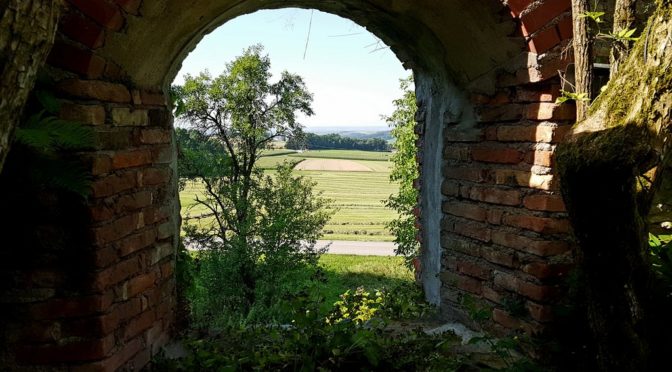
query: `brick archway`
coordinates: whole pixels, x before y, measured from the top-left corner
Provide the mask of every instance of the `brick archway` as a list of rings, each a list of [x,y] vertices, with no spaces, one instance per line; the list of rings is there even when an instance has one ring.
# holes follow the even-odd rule
[[[97,133],[96,150],[84,155],[94,176],[93,193],[86,204],[88,224],[82,234],[88,237],[80,251],[84,258],[78,275],[87,278],[67,287],[59,280],[15,284],[40,294],[24,302],[3,294],[3,301],[18,315],[7,331],[7,358],[11,363],[106,370],[142,367],[170,338],[175,306],[174,251],[179,233],[179,207],[177,197],[172,119],[164,91],[185,55],[208,31],[234,17],[261,9],[293,6],[314,8],[348,18],[366,27],[388,44],[406,66],[414,69],[420,110],[417,114],[421,172],[418,216],[422,231],[422,277],[428,299],[440,306],[445,317],[466,320],[460,308],[461,299],[468,294],[493,307],[493,328],[537,331],[551,319],[550,306],[561,289],[558,282],[571,262],[569,254],[571,235],[553,173],[553,150],[573,119],[573,108],[553,105],[559,90],[558,71],[571,61],[560,54],[571,35],[570,0],[456,0],[451,2],[360,0],[333,1],[309,0],[192,0],[69,0],[46,70],[57,80],[57,90],[65,102],[61,116],[93,125]],[[47,270],[57,278],[68,278],[71,272],[58,261],[45,260],[20,270],[30,279]],[[512,317],[505,304],[510,300],[520,301],[527,311]]]

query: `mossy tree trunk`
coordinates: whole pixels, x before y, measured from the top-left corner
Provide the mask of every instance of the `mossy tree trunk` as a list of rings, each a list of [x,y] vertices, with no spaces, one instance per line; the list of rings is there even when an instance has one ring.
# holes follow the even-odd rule
[[[670,157],[672,114],[672,0],[658,0],[659,8],[649,20],[649,25],[604,92],[590,107],[587,118],[576,125],[565,143],[558,148],[557,159],[562,191],[579,245],[578,261],[585,279],[586,315],[593,335],[599,367],[604,370],[647,370],[660,343],[656,341],[665,329],[665,325],[658,323],[666,317],[658,317],[659,303],[655,289],[656,281],[647,258],[648,240],[646,217],[651,207],[651,196]],[[647,172],[653,175],[652,182],[644,187],[640,186],[641,176]]]
[[[18,121],[29,94],[33,87],[38,70],[44,62],[54,40],[61,5],[60,0],[0,0],[0,172],[10,146],[13,131]]]

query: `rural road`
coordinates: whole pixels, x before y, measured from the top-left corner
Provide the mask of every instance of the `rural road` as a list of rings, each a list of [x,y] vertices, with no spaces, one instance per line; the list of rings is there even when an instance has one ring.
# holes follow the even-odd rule
[[[331,243],[327,253],[332,254],[364,255],[379,256],[394,256],[395,243],[391,242],[371,242],[349,241],[340,241],[318,240],[316,247],[321,248]]]

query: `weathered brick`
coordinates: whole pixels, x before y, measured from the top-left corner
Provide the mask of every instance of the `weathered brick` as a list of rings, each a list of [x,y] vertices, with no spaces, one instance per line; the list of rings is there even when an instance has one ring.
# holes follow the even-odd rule
[[[138,14],[140,5],[142,2],[142,0],[114,0],[123,10],[131,14]]]
[[[523,200],[523,204],[527,209],[540,211],[557,212],[562,212],[566,211],[565,207],[564,202],[561,196],[557,195],[546,195],[540,194],[538,195],[532,195],[526,196]]]
[[[497,230],[492,232],[492,239],[493,243],[515,249],[519,251],[533,254],[544,257],[562,254],[569,251],[570,247],[568,243],[564,241],[554,240],[542,240],[532,239],[519,234],[510,233]]]
[[[34,304],[30,306],[28,312],[32,319],[37,319],[41,320],[65,318],[73,318],[92,315],[104,312],[112,303],[112,296],[108,294],[80,297],[51,299],[45,302]]]
[[[130,320],[124,329],[124,340],[128,340],[134,337],[139,334],[139,333],[148,329],[152,326],[155,320],[155,314],[153,310],[148,310]]]
[[[548,167],[553,166],[553,161],[554,151],[535,150],[537,151],[531,151],[526,154],[526,162],[530,164],[543,166]]]
[[[118,240],[129,235],[139,228],[143,227],[144,223],[143,224],[142,214],[135,213],[133,214],[121,217],[114,221],[106,225],[94,229],[94,238],[96,243],[100,245]]]
[[[443,212],[457,216],[481,222],[486,220],[487,214],[487,209],[482,208],[475,204],[455,201],[445,201],[442,208]]]
[[[93,289],[100,291],[107,289],[127,279],[137,273],[141,268],[139,260],[134,257],[132,257],[117,263],[99,273],[96,277],[93,284]]]
[[[142,104],[147,105],[162,106],[166,106],[166,101],[165,97],[161,92],[157,92],[142,90],[141,93]]]
[[[517,186],[521,186],[544,190],[550,190],[556,188],[557,186],[554,181],[553,175],[540,175],[525,171],[521,171],[505,169],[498,169],[494,171],[496,183],[502,185]]]
[[[533,120],[574,120],[575,118],[575,113],[574,108],[570,105],[556,105],[555,103],[543,102],[541,103],[532,103],[528,104],[525,113],[525,118]]]
[[[535,88],[537,87],[531,89],[527,86],[523,87],[517,87],[516,89],[515,100],[519,102],[554,102],[559,94],[559,89],[553,88],[547,88],[545,87],[541,89]]]
[[[170,143],[171,139],[171,131],[166,129],[144,129],[140,131],[140,135],[139,140],[140,144],[165,144]]]
[[[442,184],[442,194],[446,196],[455,196],[459,195],[460,186],[459,183],[452,181],[444,180]]]
[[[73,40],[77,41],[89,48],[96,49],[103,45],[105,38],[105,30],[97,24],[89,19],[84,17],[77,13],[73,12],[68,12],[63,17],[60,23],[59,31],[61,32]]]
[[[454,227],[454,232],[460,235],[468,237],[488,243],[491,239],[491,229],[486,226],[487,225],[477,223],[455,222]]]
[[[129,298],[135,297],[138,294],[154,286],[155,282],[157,278],[157,273],[153,271],[139,275],[129,280],[127,284],[127,294]]]
[[[152,154],[153,162],[156,163],[165,164],[169,163],[173,160],[173,156],[174,156],[172,147],[169,145],[161,145],[159,146],[154,146],[152,149]]]
[[[518,266],[518,259],[514,253],[500,248],[482,247],[480,252],[482,257],[489,262],[499,265],[508,267],[513,268]]]
[[[94,176],[99,176],[110,172],[112,168],[112,162],[110,157],[106,155],[96,154],[91,160],[91,174]]]
[[[111,195],[117,194],[123,191],[129,190],[136,186],[136,174],[132,172],[128,172],[120,175],[111,175],[95,180],[92,185],[93,196],[97,198],[110,196]]]
[[[473,148],[471,152],[473,160],[483,162],[507,164],[517,164],[523,160],[523,153],[513,148],[507,148],[487,146],[478,146],[480,147]]]
[[[528,301],[526,304],[526,308],[532,318],[540,322],[547,322],[552,321],[554,317],[553,314],[553,310],[551,306],[547,305],[543,305]]]
[[[148,165],[152,163],[152,156],[150,151],[145,149],[140,150],[134,150],[119,152],[115,153],[112,158],[112,166],[115,170],[142,166]]]
[[[462,260],[457,260],[456,265],[457,271],[462,274],[481,279],[486,280],[490,279],[491,271],[489,268],[477,262],[466,261]]]
[[[572,266],[568,264],[553,263],[543,262],[534,262],[526,264],[522,267],[522,271],[528,274],[533,276],[538,279],[542,280],[552,278],[562,277],[567,275]]]
[[[124,257],[131,254],[146,248],[150,246],[155,242],[157,234],[156,229],[157,228],[151,227],[146,230],[132,235],[118,242],[116,245],[118,247],[120,255]]]
[[[483,285],[482,288],[482,294],[484,298],[498,304],[503,304],[506,297],[506,295],[499,292],[487,285]]]
[[[16,355],[18,360],[23,363],[30,363],[31,365],[42,364],[52,364],[62,362],[68,362],[77,361],[81,362],[101,359],[107,356],[115,345],[114,335],[110,335],[101,339],[87,340],[83,340],[76,338],[71,341],[64,341],[58,344],[49,344],[41,346],[29,346],[19,348]]]
[[[125,85],[94,80],[88,80],[68,79],[58,83],[58,88],[64,92],[73,96],[84,98],[110,102],[126,103],[130,102],[130,94]]]
[[[60,42],[56,42],[51,50],[48,59],[49,64],[53,66],[59,67],[78,74],[90,79],[97,79],[101,77],[104,71],[106,62],[103,58],[93,53],[92,51],[83,49],[76,46]]]
[[[99,24],[104,27],[114,31],[120,30],[124,23],[124,17],[116,6],[111,4],[104,0],[66,0],[78,8],[82,12],[90,17]]]
[[[120,212],[130,212],[138,210],[150,205],[152,202],[152,196],[151,192],[147,191],[141,191],[133,194],[125,195],[121,197],[116,201],[115,205],[115,209]]]
[[[172,243],[162,243],[156,245],[152,254],[151,258],[150,265],[154,265],[170,255],[175,253]]]
[[[556,288],[551,286],[545,285],[540,285],[525,281],[521,280],[518,284],[517,293],[518,293],[530,299],[541,302],[548,302],[553,300],[556,296],[558,292]]]
[[[561,40],[558,32],[554,26],[552,26],[535,34],[529,39],[528,44],[530,52],[541,54],[546,52],[555,46],[560,44]]]
[[[458,252],[475,257],[480,257],[480,246],[476,244],[472,244],[471,242],[464,239],[460,239],[447,233],[442,233],[441,240],[441,246],[448,251],[452,250]]]
[[[165,239],[171,237],[175,234],[175,227],[173,223],[171,222],[167,222],[158,226],[157,230],[158,232],[158,238],[161,239]]]
[[[521,322],[517,319],[505,311],[497,308],[495,308],[492,313],[492,317],[495,322],[509,329],[515,330],[521,328]]]
[[[555,18],[556,18],[571,8],[571,0],[553,0],[541,2],[539,5],[529,12],[520,17],[527,33],[530,34],[535,32],[546,25]]]
[[[451,166],[444,167],[444,177],[448,179],[452,179],[469,181],[474,182],[483,182],[486,178],[487,170],[476,168],[455,167]]]
[[[129,108],[118,107],[120,108],[113,108],[111,114],[112,112],[112,121],[115,126],[145,126],[149,125],[148,111],[139,109],[133,110]]]
[[[146,186],[151,186],[167,184],[170,180],[172,175],[172,170],[169,168],[149,168],[142,171],[142,180],[141,185]]]
[[[523,118],[524,110],[524,106],[519,104],[507,104],[505,105],[487,106],[478,108],[477,113],[478,121],[483,123],[490,122],[494,122],[515,121]]]
[[[474,200],[494,204],[515,206],[521,204],[521,196],[520,191],[511,189],[505,190],[493,186],[491,187],[472,187],[469,191],[468,198]]]
[[[524,229],[531,230],[539,233],[546,234],[567,233],[571,230],[570,225],[568,220],[564,219],[541,217],[526,215],[506,215],[503,219],[503,223],[510,226],[523,228]]]

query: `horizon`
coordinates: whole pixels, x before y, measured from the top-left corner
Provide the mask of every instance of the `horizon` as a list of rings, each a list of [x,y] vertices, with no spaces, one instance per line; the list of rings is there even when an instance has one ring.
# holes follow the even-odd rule
[[[381,115],[391,115],[394,109],[393,102],[403,94],[399,87],[399,79],[408,77],[412,71],[405,70],[392,51],[376,37],[364,28],[349,20],[322,11],[291,8],[274,10],[262,10],[232,19],[205,36],[183,62],[174,82],[181,85],[185,73],[195,75],[207,69],[215,76],[221,73],[225,64],[239,56],[246,47],[259,43],[264,46],[264,51],[271,59],[271,71],[276,78],[284,70],[302,76],[309,91],[314,94],[313,108],[315,115],[311,117],[299,115],[299,120],[307,129],[316,130],[335,127],[340,128],[383,130],[388,127]],[[312,25],[309,38],[308,32],[312,14]]]

